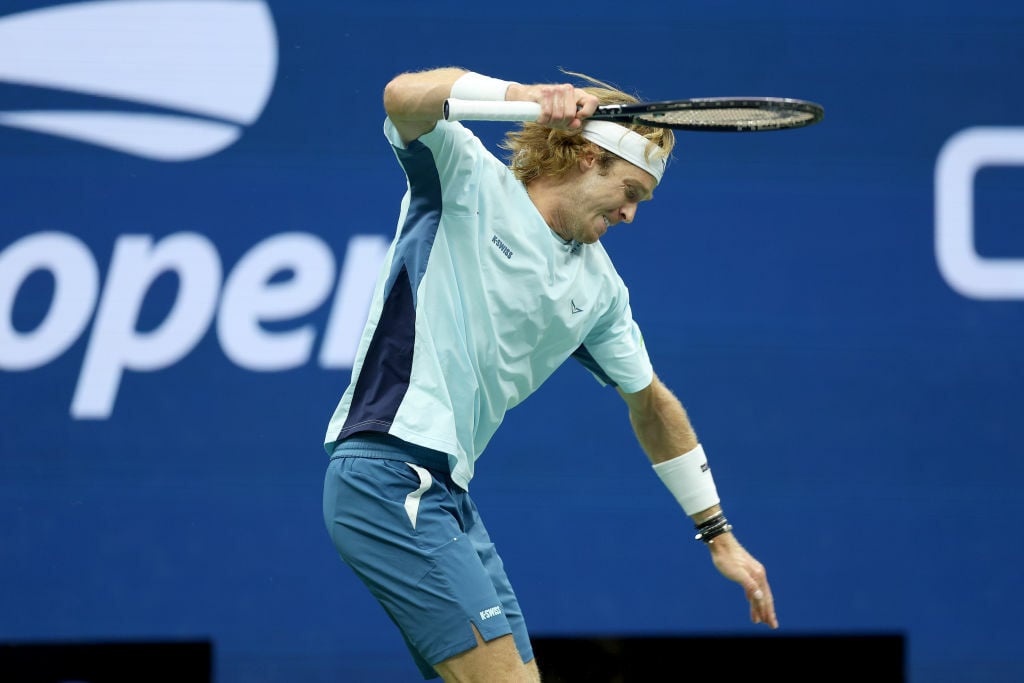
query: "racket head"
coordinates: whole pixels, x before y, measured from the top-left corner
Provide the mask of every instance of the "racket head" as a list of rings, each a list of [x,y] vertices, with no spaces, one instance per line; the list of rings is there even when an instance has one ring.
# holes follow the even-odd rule
[[[775,97],[712,97],[642,103],[631,105],[607,105],[599,107],[593,118],[606,118],[610,120],[627,121],[637,124],[680,130],[716,132],[752,132],[800,128],[818,123],[824,118],[824,109],[820,104],[800,99]]]

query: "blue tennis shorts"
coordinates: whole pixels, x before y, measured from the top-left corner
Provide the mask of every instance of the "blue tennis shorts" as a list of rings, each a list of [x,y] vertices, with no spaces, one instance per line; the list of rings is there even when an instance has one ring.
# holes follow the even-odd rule
[[[477,646],[471,625],[475,625],[486,642],[511,632],[524,663],[534,658],[521,609],[494,546],[467,491],[451,482],[446,454],[403,442],[385,434],[361,433],[335,446],[325,477],[323,503],[324,520],[332,540],[342,559],[355,571],[397,625],[425,680],[438,677],[433,665]]]

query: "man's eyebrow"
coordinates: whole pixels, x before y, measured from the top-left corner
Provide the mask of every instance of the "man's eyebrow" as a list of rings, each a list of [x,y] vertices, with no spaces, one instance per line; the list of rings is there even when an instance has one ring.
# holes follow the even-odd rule
[[[624,182],[634,187],[641,195],[641,200],[649,200],[653,198],[653,190],[651,191],[647,190],[645,186],[638,180],[631,178],[626,178]]]

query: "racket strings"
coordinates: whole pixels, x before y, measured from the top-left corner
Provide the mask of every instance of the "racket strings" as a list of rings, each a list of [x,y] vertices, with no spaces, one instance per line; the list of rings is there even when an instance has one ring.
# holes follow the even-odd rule
[[[702,109],[683,109],[645,114],[637,117],[638,122],[661,126],[706,126],[710,128],[732,127],[741,128],[764,128],[787,127],[810,121],[815,117],[812,113],[800,110],[740,107],[723,107]]]

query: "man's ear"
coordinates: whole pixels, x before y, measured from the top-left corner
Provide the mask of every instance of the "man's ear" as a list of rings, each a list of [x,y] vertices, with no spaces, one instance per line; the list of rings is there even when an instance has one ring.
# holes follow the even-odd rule
[[[588,150],[580,155],[579,162],[579,168],[582,173],[597,165],[597,155],[593,150]]]

